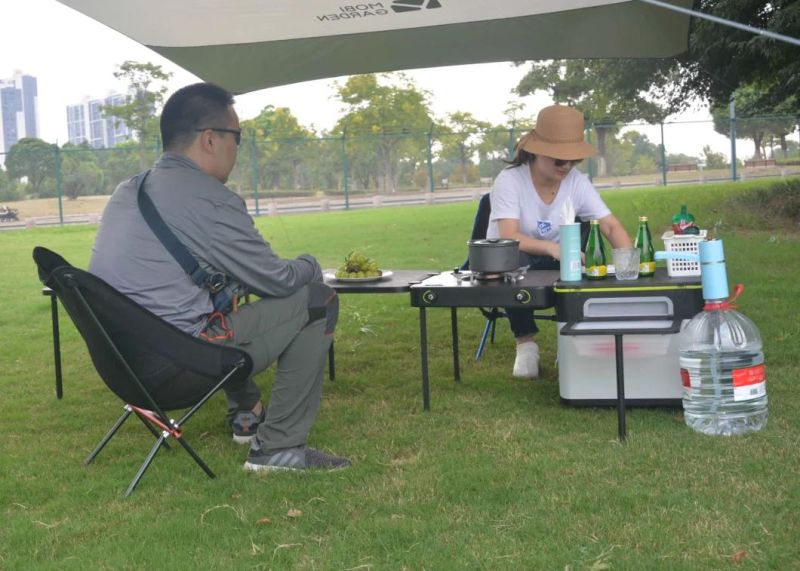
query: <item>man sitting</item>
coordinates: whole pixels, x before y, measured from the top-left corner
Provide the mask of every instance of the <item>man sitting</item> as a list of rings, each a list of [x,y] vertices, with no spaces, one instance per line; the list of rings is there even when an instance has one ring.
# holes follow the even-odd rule
[[[251,444],[245,468],[251,470],[333,468],[348,466],[350,461],[306,446],[306,440],[320,407],[325,360],[338,317],[338,299],[334,291],[322,283],[320,265],[307,253],[291,260],[279,257],[257,231],[242,199],[224,185],[235,165],[241,133],[232,95],[214,84],[200,83],[181,88],[168,99],[161,115],[160,124],[164,153],[145,177],[144,173],[119,184],[105,209],[88,269],[141,305],[186,332],[214,343],[236,346],[251,355],[254,375],[277,360],[277,371],[268,408],[262,407],[260,390],[250,377],[239,386],[225,386],[229,421],[235,442]],[[138,207],[137,194],[145,191],[169,229],[205,270],[225,273],[229,279],[262,298],[232,311],[215,311],[209,290],[196,284],[151,230]]]

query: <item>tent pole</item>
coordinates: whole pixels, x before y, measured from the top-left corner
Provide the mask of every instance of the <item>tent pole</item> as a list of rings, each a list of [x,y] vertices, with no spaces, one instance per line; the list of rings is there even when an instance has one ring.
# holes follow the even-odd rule
[[[719,24],[732,27],[776,40],[781,41],[800,46],[800,39],[795,38],[781,34],[729,20],[716,16],[696,11],[678,6],[659,0],[638,0],[644,3],[704,19]]]

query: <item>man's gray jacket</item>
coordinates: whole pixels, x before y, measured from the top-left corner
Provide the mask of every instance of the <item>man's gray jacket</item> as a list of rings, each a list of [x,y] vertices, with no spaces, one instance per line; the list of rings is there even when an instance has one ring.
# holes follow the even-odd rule
[[[223,272],[261,297],[285,297],[311,281],[321,279],[321,268],[312,256],[305,254],[291,260],[280,258],[257,231],[242,199],[218,181],[201,171],[193,161],[180,154],[165,153],[158,161],[145,182],[145,189],[164,221],[202,266]],[[89,270],[138,303],[181,329],[195,335],[200,332],[213,308],[208,290],[196,286],[150,229],[139,211],[137,200],[137,184],[140,178],[135,177],[118,185],[104,211]]]

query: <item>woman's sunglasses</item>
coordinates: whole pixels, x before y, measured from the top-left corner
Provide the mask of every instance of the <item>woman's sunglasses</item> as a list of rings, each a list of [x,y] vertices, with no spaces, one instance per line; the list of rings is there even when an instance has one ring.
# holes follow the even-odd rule
[[[582,162],[583,159],[573,160],[554,159],[554,163],[556,167],[562,167],[568,164],[572,165],[576,165]]]

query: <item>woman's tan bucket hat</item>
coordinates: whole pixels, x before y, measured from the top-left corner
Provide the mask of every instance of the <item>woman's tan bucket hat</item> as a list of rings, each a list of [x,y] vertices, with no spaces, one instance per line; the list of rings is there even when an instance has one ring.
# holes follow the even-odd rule
[[[595,148],[584,140],[584,118],[582,113],[573,108],[560,105],[551,105],[540,110],[535,128],[519,140],[518,148],[530,153],[565,160],[578,160],[587,158],[596,154]]]

